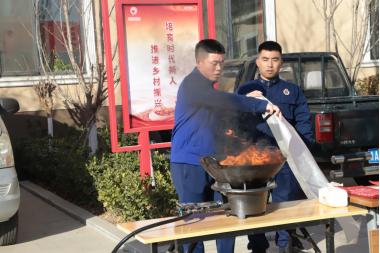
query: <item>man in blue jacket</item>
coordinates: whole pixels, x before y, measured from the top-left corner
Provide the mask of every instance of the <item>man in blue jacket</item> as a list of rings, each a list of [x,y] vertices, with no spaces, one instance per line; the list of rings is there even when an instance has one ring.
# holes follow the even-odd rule
[[[181,203],[191,202],[193,203],[217,200],[222,200],[221,195],[211,189],[212,179],[200,165],[200,158],[206,156],[215,155],[215,145],[217,129],[220,118],[219,119],[218,114],[230,111],[235,111],[257,113],[269,112],[271,114],[281,115],[278,107],[265,101],[244,95],[240,95],[221,92],[214,89],[213,86],[219,78],[223,69],[225,50],[221,43],[212,39],[205,39],[197,43],[195,50],[196,66],[192,72],[183,79],[178,91],[175,112],[175,122],[172,134],[171,161],[171,173],[172,179]],[[234,238],[223,239],[217,240],[217,247],[218,253],[230,253],[234,251]],[[196,244],[194,252],[199,253],[204,252],[203,243],[200,242]],[[189,245],[184,245],[185,251],[187,253]]]
[[[311,145],[313,141],[312,133],[311,116],[307,105],[307,101],[300,87],[295,84],[282,80],[279,76],[280,69],[282,64],[282,48],[277,42],[271,41],[266,41],[259,45],[256,63],[260,75],[258,79],[249,82],[243,85],[238,89],[237,94],[244,94],[253,93],[257,96],[264,96],[273,103],[278,105],[281,111],[283,116],[290,124],[294,126],[297,132],[307,145]],[[304,195],[299,185],[288,164],[287,162],[275,177],[276,187],[272,192],[272,202],[279,202],[302,199]],[[264,234],[250,235],[248,247],[255,253],[264,253],[269,246],[268,242]],[[279,248],[279,252],[289,252],[288,245],[289,235],[287,231],[283,230],[276,233],[276,243]],[[267,124],[263,121],[256,125],[255,133],[260,133],[268,139],[272,144],[277,145],[275,140]]]

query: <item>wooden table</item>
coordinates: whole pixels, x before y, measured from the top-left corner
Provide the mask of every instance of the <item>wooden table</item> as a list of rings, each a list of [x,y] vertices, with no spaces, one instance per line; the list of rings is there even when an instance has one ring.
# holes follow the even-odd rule
[[[379,200],[378,198],[374,199],[362,197],[357,196],[349,195],[349,202],[356,205],[367,208],[369,212],[370,218],[369,216],[370,219],[367,224],[368,226],[368,230],[377,229],[379,228],[379,218],[378,220],[379,213],[378,209],[379,205]]]
[[[374,199],[361,197],[357,196],[349,195],[349,201],[351,204],[355,204],[368,209],[368,219],[367,223],[368,237],[369,243],[370,253],[378,253],[379,251],[379,200],[378,198]]]
[[[375,208],[379,207],[379,199],[377,198],[374,199],[361,197],[357,196],[349,195],[349,202],[352,203],[367,207],[371,208]]]
[[[214,212],[202,214],[194,214],[187,220],[168,224],[141,232],[134,237],[142,243],[151,245],[151,252],[157,252],[158,244],[162,242],[173,241],[178,244],[200,241],[212,240],[225,237],[229,237],[287,229],[293,229],[321,224],[326,224],[326,246],[327,252],[331,253],[335,251],[334,242],[334,218],[358,215],[363,215],[367,214],[367,210],[359,207],[351,206],[336,208],[329,207],[321,204],[316,200],[300,200],[273,204],[269,204],[265,215],[240,219],[234,216],[226,216],[224,212]],[[150,224],[170,218],[163,218],[161,219],[156,219],[118,224],[119,228],[128,233]]]

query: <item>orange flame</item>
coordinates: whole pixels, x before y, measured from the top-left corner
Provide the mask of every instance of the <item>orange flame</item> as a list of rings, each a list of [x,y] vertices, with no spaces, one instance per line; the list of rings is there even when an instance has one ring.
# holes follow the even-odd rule
[[[236,156],[230,155],[225,159],[220,162],[221,165],[232,166],[257,165],[270,164],[274,164],[283,162],[284,158],[281,152],[278,148],[268,147],[259,147],[254,145],[249,147]]]
[[[226,129],[224,133],[225,135],[229,137],[238,138],[238,137],[233,129]]]
[[[234,131],[232,129],[228,129],[225,131],[225,135],[230,136],[234,135]]]

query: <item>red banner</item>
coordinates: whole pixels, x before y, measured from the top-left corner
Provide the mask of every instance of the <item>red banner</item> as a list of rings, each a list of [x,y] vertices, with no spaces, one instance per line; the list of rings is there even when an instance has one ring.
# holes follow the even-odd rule
[[[123,7],[125,30],[126,61],[128,71],[127,88],[129,92],[122,95],[127,96],[128,104],[123,104],[123,108],[131,117],[130,126],[123,126],[127,128],[138,128],[142,127],[172,124],[174,119],[174,110],[178,87],[185,75],[189,73],[194,66],[194,45],[199,41],[198,20],[198,8],[197,4],[167,5],[127,5]]]
[[[172,129],[173,125],[177,90],[182,80],[195,66],[194,46],[203,36],[203,23],[202,0],[116,0],[115,8],[119,56],[122,103],[123,128],[125,133],[139,133],[138,145],[120,147],[117,132],[117,125],[115,98],[109,18],[108,0],[102,0],[103,14],[104,40],[106,56],[109,103],[111,142],[113,152],[140,151],[141,175],[151,174],[150,149],[170,147],[170,142],[158,143],[150,143],[149,132]],[[215,27],[208,27],[209,36],[215,37]],[[208,10],[213,12],[213,0],[207,0]],[[213,14],[208,13],[208,19],[214,19]],[[209,20],[209,24],[215,23]]]

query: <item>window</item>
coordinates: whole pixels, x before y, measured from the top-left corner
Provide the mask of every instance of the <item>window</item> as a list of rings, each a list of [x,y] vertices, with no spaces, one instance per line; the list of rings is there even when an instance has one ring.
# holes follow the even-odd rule
[[[71,45],[73,49],[75,61],[81,65],[83,64],[81,52],[82,47],[81,30],[81,15],[80,0],[70,0],[68,5],[69,19],[69,25],[68,29],[63,16],[63,8],[60,1],[42,0],[39,3],[39,21],[41,37],[41,43],[47,56],[47,60],[50,70],[57,72],[71,72],[69,56],[65,46],[69,45],[71,39]]]
[[[370,40],[370,59],[373,60],[379,60],[379,9],[378,0],[372,0],[370,6],[370,20],[369,24],[371,33]]]
[[[31,75],[38,74],[38,57],[35,43],[33,41],[34,33],[33,24],[33,2],[26,0],[4,0],[1,5],[0,12],[0,62],[1,66],[0,71],[0,76],[13,75]]]
[[[223,73],[218,83],[219,85],[218,90],[226,92],[233,93],[235,88],[237,78],[241,69],[244,68],[243,62],[239,64],[234,65],[230,65],[224,68]]]
[[[215,7],[216,26],[218,39],[226,46],[227,52],[227,58],[241,58],[254,55],[257,53],[257,45],[264,41],[263,7],[264,1],[260,0],[256,1],[248,0],[221,0]]]
[[[303,61],[301,65],[301,74],[303,85],[303,89],[304,93],[307,98],[318,97],[322,97],[322,76],[321,63],[317,61],[309,60],[311,61]],[[347,96],[349,95],[349,90],[344,79],[340,70],[336,63],[333,59],[327,59],[324,66],[324,91],[326,97]]]
[[[258,46],[257,36],[253,36],[248,38],[244,41],[246,41],[246,45],[247,55],[252,55],[257,54],[257,50]]]
[[[233,57],[236,58],[240,58],[253,55],[257,53],[257,46],[260,35],[263,41],[263,16],[262,1],[240,0],[237,1],[232,1],[231,17],[232,27],[232,37],[234,41],[241,41],[241,45],[244,45],[244,47],[240,47],[240,50],[234,50]]]
[[[326,95],[327,97],[348,96],[349,94],[349,90],[342,74],[342,72],[337,65],[333,59],[328,59],[325,64],[325,83]]]
[[[372,66],[373,64],[378,65],[379,55],[379,1],[377,0],[372,0],[370,4],[369,11],[369,18],[367,34],[368,39],[367,43],[369,43],[368,48],[368,50],[365,55],[363,60],[364,66]]]
[[[297,84],[299,84],[298,79],[297,81],[298,66],[298,62],[296,61],[290,61],[288,62],[284,62],[280,70],[280,71],[279,75],[281,79]]]
[[[44,56],[46,60],[45,67],[48,67],[56,73],[63,74],[73,73],[70,68],[69,59],[65,44],[70,38],[75,60],[84,67],[84,58],[83,53],[85,48],[84,43],[84,30],[83,26],[91,8],[84,8],[89,5],[89,0],[68,0],[69,20],[69,24],[68,33],[65,24],[61,0],[3,0],[0,10],[0,77],[25,76],[38,76],[41,72],[41,61],[38,52],[38,40],[45,52]],[[36,24],[39,24],[40,33],[40,37],[37,38]],[[39,16],[35,16],[35,8],[38,7]]]

